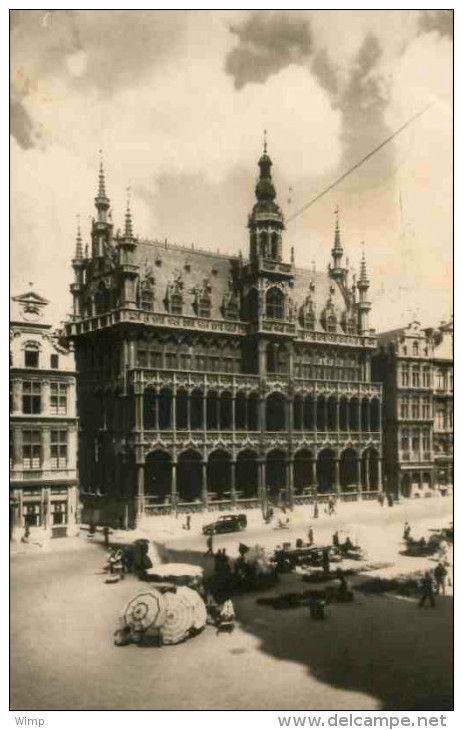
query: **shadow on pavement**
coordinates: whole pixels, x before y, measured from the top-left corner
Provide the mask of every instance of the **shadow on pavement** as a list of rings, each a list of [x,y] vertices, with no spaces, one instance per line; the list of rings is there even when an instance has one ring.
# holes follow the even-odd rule
[[[256,600],[259,596],[304,590],[307,586],[292,575],[285,576],[277,588],[263,593],[254,593],[234,598],[237,616],[241,629],[260,639],[260,651],[283,661],[295,662],[306,666],[308,673],[321,682],[336,688],[369,695],[377,699],[380,709],[387,711],[453,711],[453,597],[436,596],[436,608],[426,607],[418,608],[417,600],[386,595],[364,595],[357,592],[355,602],[350,604],[331,604],[327,608],[325,621],[311,620],[308,608],[302,608],[277,611],[269,607],[256,605]],[[175,562],[189,562],[206,567],[206,572],[212,569],[213,561],[194,551],[169,550],[170,559]]]

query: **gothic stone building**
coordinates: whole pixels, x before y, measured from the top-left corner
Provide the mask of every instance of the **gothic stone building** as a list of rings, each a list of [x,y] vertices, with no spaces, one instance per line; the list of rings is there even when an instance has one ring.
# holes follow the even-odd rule
[[[406,327],[378,334],[379,349],[373,360],[372,370],[374,377],[383,383],[385,404],[384,413],[384,474],[387,488],[400,496],[407,497],[433,493],[439,490],[444,493],[453,487],[453,322],[443,323],[437,328],[422,329],[420,323],[415,321]]]
[[[62,336],[46,322],[44,312],[49,301],[32,291],[22,295],[13,297],[11,304],[10,339],[10,535],[14,540],[23,536],[27,525],[33,540],[42,541],[47,537],[58,537],[78,534],[77,441],[76,386],[74,355],[62,341]]]
[[[229,256],[136,238],[128,205],[123,235],[114,232],[102,166],[91,235],[91,251],[84,249],[79,231],[74,261],[73,312],[66,331],[75,348],[79,380],[80,448],[80,474],[83,503],[120,524],[129,524],[142,515],[176,509],[229,508],[234,504],[256,506],[268,499],[297,503],[308,499],[310,494],[346,491],[370,493],[381,488],[381,385],[371,382],[371,358],[378,342],[369,326],[368,277],[363,257],[359,279],[349,284],[337,217],[330,265],[324,272],[296,268],[293,250],[288,261],[284,254],[283,237],[285,227],[271,175],[272,162],[265,149],[260,159],[255,203],[248,221],[249,257]]]

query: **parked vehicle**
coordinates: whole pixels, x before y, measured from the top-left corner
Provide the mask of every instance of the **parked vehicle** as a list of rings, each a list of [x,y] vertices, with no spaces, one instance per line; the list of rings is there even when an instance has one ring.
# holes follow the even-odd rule
[[[202,532],[206,535],[240,531],[244,530],[247,525],[247,517],[243,514],[230,514],[221,516],[219,519],[203,527]]]

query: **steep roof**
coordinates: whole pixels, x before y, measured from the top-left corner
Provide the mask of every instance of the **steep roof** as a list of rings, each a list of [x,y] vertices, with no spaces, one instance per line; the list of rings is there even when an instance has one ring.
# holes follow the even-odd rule
[[[215,319],[223,319],[222,305],[232,286],[237,280],[240,258],[236,256],[232,256],[200,249],[177,246],[165,242],[140,240],[137,247],[137,262],[140,267],[140,277],[147,273],[155,278],[155,295],[154,310],[161,312],[165,311],[164,301],[169,286],[180,276],[183,287],[183,294],[186,314],[193,313],[192,307],[196,289],[200,290],[207,284],[211,301],[211,317]],[[330,299],[339,322],[346,308],[341,290],[329,276],[328,272],[312,271],[308,269],[296,268],[294,284],[289,294],[297,314],[310,293],[317,321],[316,329],[323,330],[318,320]]]

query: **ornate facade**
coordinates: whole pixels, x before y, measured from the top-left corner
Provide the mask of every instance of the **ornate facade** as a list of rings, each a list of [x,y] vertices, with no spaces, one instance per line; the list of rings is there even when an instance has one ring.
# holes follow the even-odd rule
[[[438,489],[445,493],[453,487],[453,322],[443,324],[437,329],[422,329],[419,322],[412,322],[409,326],[377,335],[380,348],[373,361],[373,376],[383,382],[385,403],[384,438],[384,463],[387,488],[403,497],[432,493]]]
[[[368,275],[363,257],[358,280],[349,281],[337,215],[330,265],[323,272],[296,267],[293,249],[288,260],[284,256],[284,218],[277,203],[271,172],[272,163],[265,149],[260,159],[255,203],[248,221],[249,257],[229,256],[135,237],[128,205],[123,234],[114,232],[102,166],[89,248],[83,246],[79,231],[74,261],[73,316],[67,324],[67,335],[74,344],[79,375],[81,489],[85,503],[124,525],[145,513],[219,505],[224,508],[239,501],[255,506],[267,499],[301,502],[315,492],[371,492],[381,489],[381,385],[371,381],[371,359],[378,341],[369,326]]]
[[[74,356],[58,332],[44,321],[44,310],[49,302],[31,290],[23,295],[13,297],[11,305],[10,338],[10,514],[11,536],[14,540],[22,536],[27,525],[33,540],[77,534],[78,524],[76,383]]]

